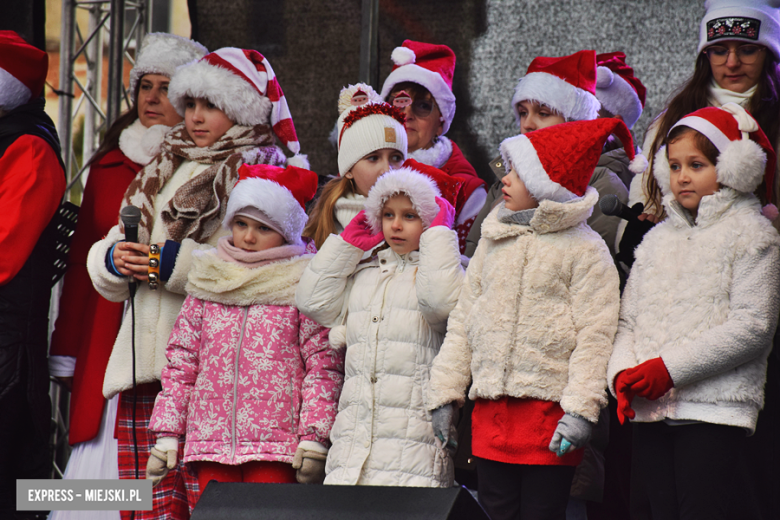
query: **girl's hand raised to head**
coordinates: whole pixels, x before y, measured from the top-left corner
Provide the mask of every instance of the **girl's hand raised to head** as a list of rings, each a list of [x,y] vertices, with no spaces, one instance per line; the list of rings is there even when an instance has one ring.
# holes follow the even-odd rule
[[[114,264],[118,272],[125,276],[131,276],[140,281],[148,281],[149,252],[149,246],[144,244],[129,242],[119,242],[114,249],[113,256]],[[157,244],[162,248],[164,243]]]

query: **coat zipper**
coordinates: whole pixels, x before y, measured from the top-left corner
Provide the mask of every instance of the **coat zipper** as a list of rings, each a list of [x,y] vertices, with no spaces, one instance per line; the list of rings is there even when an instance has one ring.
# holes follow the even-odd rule
[[[235,358],[234,369],[233,401],[232,414],[232,430],[231,453],[231,461],[235,462],[236,442],[236,418],[237,414],[236,410],[237,398],[237,387],[239,383],[239,363],[241,347],[242,346],[245,329],[248,313],[248,307],[243,307],[243,316],[240,336]]]

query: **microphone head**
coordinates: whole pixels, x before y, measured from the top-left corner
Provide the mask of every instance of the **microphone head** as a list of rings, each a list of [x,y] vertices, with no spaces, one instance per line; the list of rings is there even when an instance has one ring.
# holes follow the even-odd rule
[[[139,208],[132,205],[128,205],[123,208],[120,212],[120,218],[125,226],[130,225],[136,225],[140,222],[141,218],[141,212]]]
[[[619,215],[621,208],[621,202],[615,194],[609,194],[602,197],[599,201],[599,206],[603,214],[613,216]]]

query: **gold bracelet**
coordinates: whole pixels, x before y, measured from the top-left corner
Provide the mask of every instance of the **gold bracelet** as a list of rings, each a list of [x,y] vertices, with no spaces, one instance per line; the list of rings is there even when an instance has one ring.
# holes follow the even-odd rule
[[[151,244],[149,252],[149,258],[148,281],[150,290],[157,290],[159,283],[161,248],[156,244]]]

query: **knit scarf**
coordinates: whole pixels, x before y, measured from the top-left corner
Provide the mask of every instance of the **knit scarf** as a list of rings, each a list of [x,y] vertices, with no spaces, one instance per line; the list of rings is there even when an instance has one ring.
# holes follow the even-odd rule
[[[755,85],[745,92],[743,93],[734,92],[727,89],[721,88],[713,78],[710,87],[710,103],[716,107],[720,107],[729,102],[737,103],[744,108],[748,107],[751,98],[757,89],[757,85]]]
[[[364,207],[366,197],[357,193],[350,193],[338,199],[335,204],[334,211],[336,219],[343,229],[347,226],[350,222]]]
[[[527,209],[525,210],[513,211],[506,208],[504,200],[502,201],[496,216],[500,222],[508,224],[516,224],[525,226],[529,226],[532,219],[535,213],[536,208]]]
[[[208,239],[219,227],[225,213],[227,199],[238,177],[238,169],[243,164],[261,164],[284,165],[285,155],[275,146],[271,129],[266,125],[258,125],[253,127],[234,125],[218,140],[209,147],[198,147],[190,137],[183,122],[177,125],[166,135],[161,148],[161,153],[139,172],[126,191],[122,206],[133,205],[141,209],[141,220],[139,224],[138,241],[148,245],[155,219],[155,197],[186,159],[210,166],[180,187],[162,210],[161,215],[168,239],[178,242],[190,238],[200,243]]]
[[[257,251],[249,252],[237,247],[233,243],[233,238],[229,236],[224,236],[219,238],[217,246],[217,253],[218,257],[226,261],[238,264],[250,269],[287,259],[304,254],[306,246],[302,244],[298,245],[292,245],[288,244],[261,251]]]

